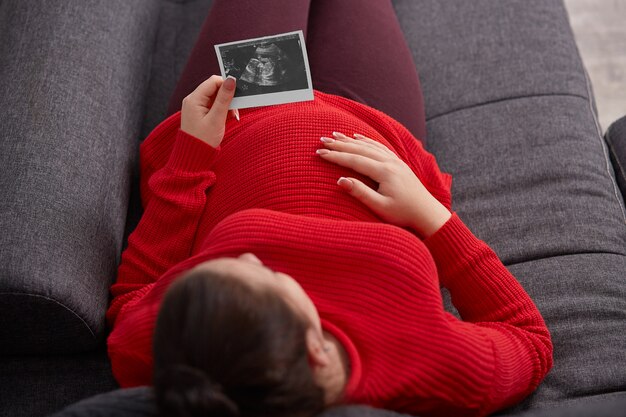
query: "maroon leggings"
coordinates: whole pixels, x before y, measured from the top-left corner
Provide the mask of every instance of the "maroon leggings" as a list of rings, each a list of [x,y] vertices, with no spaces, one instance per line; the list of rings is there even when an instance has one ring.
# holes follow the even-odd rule
[[[400,122],[417,138],[425,144],[426,133],[423,100],[419,79],[412,57],[390,0],[274,0],[270,1],[248,0],[214,0],[212,7],[202,26],[201,31],[169,103],[168,116],[181,109],[182,99],[212,74],[220,75],[220,69],[213,45],[227,42],[302,30],[304,34],[313,84],[313,88],[326,93],[342,96],[378,109]]]

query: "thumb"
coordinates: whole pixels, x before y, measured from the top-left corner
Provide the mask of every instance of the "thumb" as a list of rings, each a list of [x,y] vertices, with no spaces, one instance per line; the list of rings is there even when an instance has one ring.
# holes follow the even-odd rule
[[[215,122],[221,124],[225,124],[230,104],[235,94],[236,78],[232,76],[228,76],[224,81],[218,91],[212,106],[207,115]]]
[[[371,209],[377,213],[380,213],[385,202],[385,197],[380,194],[365,184],[361,181],[354,178],[340,177],[336,183],[354,197],[359,200]]]

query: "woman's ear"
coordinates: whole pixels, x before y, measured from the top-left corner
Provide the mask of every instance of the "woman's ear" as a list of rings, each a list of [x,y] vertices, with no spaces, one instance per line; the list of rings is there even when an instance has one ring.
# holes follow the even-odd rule
[[[324,349],[324,339],[314,327],[315,326],[311,326],[307,329],[306,338],[306,342],[308,351],[308,355],[309,363],[312,367],[324,367],[330,365],[330,358],[328,354]]]

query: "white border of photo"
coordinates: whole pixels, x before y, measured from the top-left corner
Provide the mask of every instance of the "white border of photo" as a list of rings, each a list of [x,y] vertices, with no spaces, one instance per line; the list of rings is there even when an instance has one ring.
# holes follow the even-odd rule
[[[220,48],[226,46],[243,43],[249,43],[253,41],[268,40],[287,35],[298,34],[300,40],[301,50],[303,56],[308,85],[308,89],[302,89],[279,92],[268,93],[237,97],[236,94],[231,103],[229,109],[238,109],[281,104],[304,101],[314,100],[314,98],[311,75],[304,37],[302,30],[261,37],[219,44],[214,45],[220,68],[221,76],[226,79],[225,71]]]

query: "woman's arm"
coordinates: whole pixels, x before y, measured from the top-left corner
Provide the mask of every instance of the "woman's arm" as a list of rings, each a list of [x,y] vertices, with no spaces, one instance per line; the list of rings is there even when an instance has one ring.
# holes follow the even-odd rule
[[[210,168],[219,152],[219,148],[214,148],[179,129],[169,160],[166,165],[151,176],[148,185],[152,194],[138,225],[128,238],[128,246],[122,254],[116,281],[110,289],[113,298],[106,314],[107,323],[112,328],[118,313],[124,304],[136,297],[161,275],[175,264],[189,257],[198,224],[206,202],[206,190],[214,184],[216,177]]]
[[[501,262],[496,253],[484,242],[472,234],[455,212],[451,218],[438,230],[424,241],[434,258],[441,283],[450,290],[453,302],[464,321],[446,312],[446,319],[458,344],[490,344],[493,351],[493,376],[481,405],[480,414],[484,415],[517,403],[534,391],[552,367],[553,349],[549,332],[541,315],[532,300],[516,279]]]
[[[223,139],[228,108],[234,95],[234,82],[227,82],[218,76],[212,76],[184,99],[181,114],[181,125],[176,134],[175,142],[167,163],[151,175],[147,183],[150,190],[150,197],[147,201],[141,220],[129,237],[127,248],[122,254],[116,281],[110,289],[113,298],[106,314],[107,323],[111,329],[121,309],[131,300],[141,297],[162,274],[177,263],[189,257],[200,218],[205,206],[207,189],[212,186],[216,179],[211,167],[220,150],[220,144]]]
[[[392,224],[413,229],[423,238],[436,263],[441,283],[450,289],[453,302],[465,321],[461,321],[445,312],[446,329],[453,344],[464,347],[468,357],[480,360],[490,373],[489,384],[475,387],[472,397],[483,398],[480,404],[464,404],[469,409],[474,409],[476,415],[484,415],[517,402],[534,390],[552,366],[552,346],[549,333],[539,312],[528,295],[486,243],[476,238],[455,213],[450,211],[428,191],[410,167],[382,144],[366,138],[353,139],[335,134],[336,140],[324,142],[329,152],[320,153],[323,158],[368,176],[379,184],[378,190],[373,190],[355,178],[341,179],[338,184],[369,207],[382,218]],[[446,373],[452,373],[462,377],[458,372],[472,372],[468,369],[452,363],[441,365]],[[463,398],[470,398],[468,393],[451,393],[449,406],[463,406]]]

